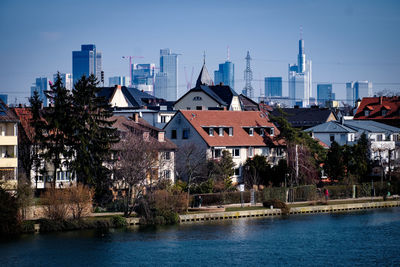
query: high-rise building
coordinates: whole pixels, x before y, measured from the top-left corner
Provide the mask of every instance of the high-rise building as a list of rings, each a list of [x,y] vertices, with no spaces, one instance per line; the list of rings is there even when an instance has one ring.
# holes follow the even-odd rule
[[[0,94],[0,98],[7,106],[8,104],[8,94]]]
[[[119,85],[127,87],[130,85],[130,77],[124,76],[115,76],[113,77],[109,77],[109,87],[112,87],[116,85]]]
[[[48,100],[46,96],[45,91],[49,90],[49,85],[46,77],[39,77],[41,78],[36,78],[36,82],[31,86],[31,98],[34,94],[34,91],[37,91],[39,94],[39,99],[43,102],[43,106],[46,107],[47,107],[48,103]]]
[[[93,44],[89,44],[85,45],[81,45],[81,51],[72,51],[73,69],[73,83],[75,84],[83,75],[88,76],[94,74],[99,81],[101,80],[102,62],[102,53],[96,50],[96,46]]]
[[[132,83],[133,87],[146,92],[146,93],[153,94],[153,88],[155,81],[155,64],[134,64],[133,68],[132,69],[132,79],[133,79]]]
[[[218,84],[222,83],[229,86],[233,89],[234,89],[234,65],[231,61],[227,60],[224,64],[219,64],[219,69],[216,71],[214,71],[214,84],[218,85]]]
[[[346,101],[349,105],[353,106],[355,105],[355,101],[360,100],[365,97],[371,97],[372,95],[372,82],[366,81],[352,81],[347,83],[346,84]]]
[[[73,87],[72,73],[60,73],[61,81],[62,79],[63,84],[67,90],[71,91]],[[54,74],[53,77],[53,82],[54,84],[57,78],[57,74]]]
[[[334,100],[334,93],[332,93],[332,84],[318,84],[317,87],[317,101],[318,105],[320,105],[325,106],[327,101]]]
[[[293,65],[289,64],[289,97],[292,106],[297,105],[301,107],[308,107],[309,103],[312,92],[312,67],[311,60],[306,60],[306,57],[304,49],[304,40],[301,38],[299,41],[299,49],[298,60],[297,65]]]
[[[265,97],[274,96],[282,96],[282,77],[265,77]]]
[[[155,83],[160,82],[162,83],[156,85],[157,89],[158,90],[154,90],[155,94],[154,95],[159,98],[163,98],[169,101],[173,101],[177,100],[178,94],[178,54],[173,54],[170,49],[160,49],[160,75],[156,76]],[[168,79],[166,85],[164,79]]]

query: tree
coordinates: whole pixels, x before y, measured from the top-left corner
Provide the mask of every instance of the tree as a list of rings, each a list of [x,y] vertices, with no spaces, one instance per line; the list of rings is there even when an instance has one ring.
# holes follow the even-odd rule
[[[109,119],[113,116],[111,106],[104,97],[96,96],[101,89],[97,87],[98,82],[94,74],[87,77],[83,76],[75,85],[72,96],[73,112],[74,115],[71,121],[71,146],[73,147],[75,154],[71,165],[77,177],[77,181],[90,185],[95,187],[95,199],[99,202],[107,201],[110,196],[110,172],[105,163],[111,161],[111,146],[119,141],[116,129],[112,127],[114,121]]]
[[[328,174],[331,178],[333,180],[342,180],[345,174],[345,166],[343,149],[337,142],[333,141],[327,155],[325,166],[325,168]]]
[[[5,235],[14,234],[18,232],[20,224],[20,219],[18,209],[18,202],[15,196],[13,196],[8,192],[3,189],[0,184],[0,236]]]
[[[232,180],[231,178],[234,174],[234,170],[235,164],[233,161],[232,156],[230,152],[226,150],[224,150],[223,149],[221,158],[217,160],[212,160],[214,159],[209,160],[207,165],[208,167],[208,177],[212,179],[215,182],[222,185],[224,190],[229,190],[232,186]]]
[[[252,189],[255,184],[258,188],[263,181],[266,182],[266,177],[267,173],[270,168],[270,167],[265,156],[260,155],[256,155],[252,158],[248,158],[245,163],[243,167],[244,172],[243,174],[246,187]]]
[[[57,73],[57,78],[55,82],[46,93],[46,95],[49,99],[51,104],[49,108],[43,113],[43,118],[45,122],[43,127],[45,131],[38,132],[39,136],[38,137],[43,147],[41,151],[41,156],[47,161],[52,163],[53,171],[52,187],[55,188],[56,184],[57,171],[61,168],[63,164],[68,167],[68,163],[72,155],[69,137],[72,129],[71,124],[73,113],[71,107],[71,97],[68,90],[64,86],[59,73]]]
[[[150,187],[152,183],[157,182],[156,175],[158,167],[159,169],[158,152],[156,146],[151,139],[147,141],[143,140],[143,137],[132,133],[128,133],[125,138],[115,145],[117,162],[116,160],[114,175],[115,173],[114,188],[123,191],[124,213],[125,216],[129,216],[133,210],[134,206],[143,195],[146,189]]]

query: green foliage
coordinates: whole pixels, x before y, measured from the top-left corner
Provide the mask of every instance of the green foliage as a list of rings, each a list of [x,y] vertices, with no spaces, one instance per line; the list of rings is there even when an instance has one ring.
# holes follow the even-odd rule
[[[223,150],[221,158],[218,160],[209,160],[207,164],[208,172],[208,177],[210,178],[205,185],[202,185],[208,190],[207,186],[211,185],[210,179],[216,184],[221,184],[223,188],[215,189],[223,191],[230,190],[232,186],[232,182],[231,178],[234,174],[235,163],[233,161],[231,153],[227,150]]]
[[[116,215],[111,218],[112,223],[115,228],[122,228],[127,226],[127,221],[125,217]]]
[[[281,201],[286,201],[286,188],[284,187],[267,187],[263,189],[262,194],[262,199],[265,201],[271,199],[277,199]]]
[[[18,233],[20,229],[20,219],[18,213],[18,203],[16,198],[6,191],[0,187],[0,235],[9,235]]]
[[[106,229],[114,227],[113,222],[108,218],[94,218],[96,219],[84,220],[60,220],[40,219],[36,221],[40,224],[40,233],[51,232],[69,231],[73,230],[96,229]]]
[[[334,141],[332,143],[328,153],[325,165],[325,169],[326,169],[329,176],[334,180],[343,180],[343,178],[345,174],[345,170],[344,153],[343,149],[338,143]]]

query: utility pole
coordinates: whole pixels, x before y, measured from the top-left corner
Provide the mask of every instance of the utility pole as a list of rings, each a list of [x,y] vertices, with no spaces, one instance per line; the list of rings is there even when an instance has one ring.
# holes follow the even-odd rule
[[[246,68],[244,72],[245,88],[244,86],[243,92],[246,96],[252,99],[254,96],[253,87],[252,89],[251,81],[253,80],[253,76],[252,71],[250,64],[251,58],[249,52],[250,51],[247,51],[246,62]]]

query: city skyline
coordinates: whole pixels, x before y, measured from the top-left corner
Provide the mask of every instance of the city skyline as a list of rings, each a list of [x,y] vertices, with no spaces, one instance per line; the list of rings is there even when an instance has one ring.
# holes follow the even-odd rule
[[[253,85],[256,97],[264,90],[263,77],[282,76],[284,97],[288,95],[288,84],[287,65],[295,63],[300,26],[303,25],[303,38],[306,42],[307,56],[313,60],[313,81],[312,96],[316,97],[317,83],[331,83],[337,99],[346,99],[346,83],[355,80],[373,81],[374,93],[384,89],[399,90],[400,84],[397,74],[400,58],[397,44],[400,38],[395,25],[399,22],[398,12],[400,5],[397,1],[361,1],[349,3],[345,1],[325,1],[321,3],[313,1],[300,1],[289,4],[288,0],[279,3],[250,1],[244,5],[234,1],[205,2],[200,5],[178,1],[168,4],[162,2],[142,3],[132,3],[124,1],[115,1],[113,10],[106,1],[98,1],[96,6],[89,1],[81,4],[79,10],[74,9],[74,0],[61,12],[57,12],[59,4],[48,1],[26,2],[22,6],[20,2],[3,1],[0,5],[1,35],[6,37],[0,46],[0,93],[9,95],[9,102],[14,103],[15,96],[18,102],[26,102],[32,81],[37,77],[51,77],[55,72],[72,73],[71,53],[83,44],[94,44],[103,54],[103,66],[106,81],[112,76],[128,76],[126,62],[120,58],[124,55],[143,55],[144,59],[135,59],[135,63],[149,63],[158,62],[158,51],[166,46],[179,55],[178,91],[186,90],[184,68],[190,70],[194,67],[194,76],[201,71],[203,52],[206,51],[206,66],[212,72],[218,69],[218,64],[226,60],[226,47],[230,46],[230,60],[235,66],[235,90],[239,93],[244,86],[242,75],[245,68],[245,57],[248,49],[252,55]],[[222,26],[221,30],[213,31],[211,26],[219,23],[222,13],[234,18]],[[196,21],[191,17],[198,13],[207,14],[207,20]],[[160,16],[167,10],[173,19],[165,21]],[[35,12],[40,10],[46,16],[37,17]],[[121,40],[108,37],[111,32]],[[128,19],[132,14],[136,17],[132,22]],[[213,11],[206,7],[213,3]],[[208,42],[202,40],[203,36],[207,36]],[[74,21],[69,15],[74,13]],[[110,19],[116,16],[121,19]]]

